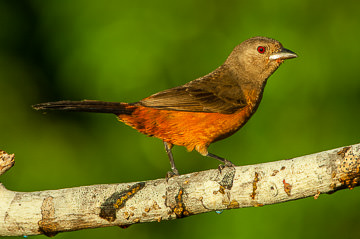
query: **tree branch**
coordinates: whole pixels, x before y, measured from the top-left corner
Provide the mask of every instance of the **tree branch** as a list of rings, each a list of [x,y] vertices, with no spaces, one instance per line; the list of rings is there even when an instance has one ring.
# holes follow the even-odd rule
[[[360,144],[336,149],[297,158],[255,165],[235,167],[225,167],[221,172],[216,169],[176,176],[169,179],[160,179],[143,182],[86,186],[56,190],[33,192],[16,192],[8,190],[0,184],[0,236],[12,236],[44,234],[51,237],[59,232],[110,226],[126,226],[137,223],[150,222],[175,219],[212,211],[273,204],[312,196],[316,199],[323,193],[331,193],[344,188],[353,188],[359,184],[360,176]],[[0,162],[8,161],[8,165],[13,165],[13,156],[2,152],[0,156]],[[5,168],[0,163],[0,169]]]

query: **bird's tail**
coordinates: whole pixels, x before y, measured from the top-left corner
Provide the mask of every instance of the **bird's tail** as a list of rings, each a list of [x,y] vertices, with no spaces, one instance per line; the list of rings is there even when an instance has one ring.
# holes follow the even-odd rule
[[[90,100],[85,100],[81,101],[62,101],[42,103],[31,106],[37,110],[47,111],[50,110],[60,110],[65,111],[84,112],[107,113],[112,113],[118,115],[122,114],[131,115],[136,107],[133,104],[114,102],[109,102]]]

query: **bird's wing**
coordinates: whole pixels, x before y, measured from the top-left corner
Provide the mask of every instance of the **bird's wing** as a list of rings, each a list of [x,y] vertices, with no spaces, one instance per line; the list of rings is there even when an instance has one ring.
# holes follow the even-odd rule
[[[181,86],[162,91],[144,99],[139,102],[143,106],[151,107],[159,109],[183,111],[200,112],[217,113],[230,114],[247,105],[246,99],[243,92],[234,75],[223,66],[222,66],[210,74]]]

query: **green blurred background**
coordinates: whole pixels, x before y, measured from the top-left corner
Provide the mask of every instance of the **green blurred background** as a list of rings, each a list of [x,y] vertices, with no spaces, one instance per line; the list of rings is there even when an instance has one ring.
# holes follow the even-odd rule
[[[298,53],[299,58],[285,62],[268,82],[261,105],[255,115],[239,133],[210,147],[210,152],[226,157],[238,165],[252,164],[290,158],[352,144],[359,143],[360,119],[359,27],[360,21],[360,1],[259,1],[163,1],[79,1],[1,0],[0,5],[0,131],[0,149],[16,154],[16,166],[0,178],[8,189],[20,191],[34,191],[95,184],[128,182],[161,178],[170,168],[161,140],[141,135],[129,127],[117,122],[115,116],[80,113],[49,113],[45,115],[31,109],[31,104],[64,99],[73,100],[90,99],[133,102],[164,89],[180,85],[210,72],[224,61],[235,45],[250,37],[260,35],[278,39],[286,47]],[[331,195],[321,195],[317,201],[311,198],[271,206],[224,211],[221,215],[209,213],[169,222],[135,225],[125,230],[115,227],[58,234],[55,238],[114,238],[118,237],[157,238],[190,237],[205,238],[359,238],[360,224],[358,219],[360,194],[359,189],[341,191]],[[175,147],[173,153],[181,174],[218,167],[218,162],[201,156],[195,152],[189,153],[183,148]]]

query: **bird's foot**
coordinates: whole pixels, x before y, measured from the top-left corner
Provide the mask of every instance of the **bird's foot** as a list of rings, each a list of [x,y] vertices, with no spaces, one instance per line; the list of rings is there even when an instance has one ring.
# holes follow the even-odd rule
[[[225,159],[224,160],[224,164],[220,164],[218,167],[219,172],[221,173],[224,168],[229,167],[233,167],[237,166],[230,161]]]
[[[177,170],[175,171],[177,172],[172,171],[168,171],[165,178],[166,180],[167,183],[169,179],[175,176],[179,176],[179,174]]]

